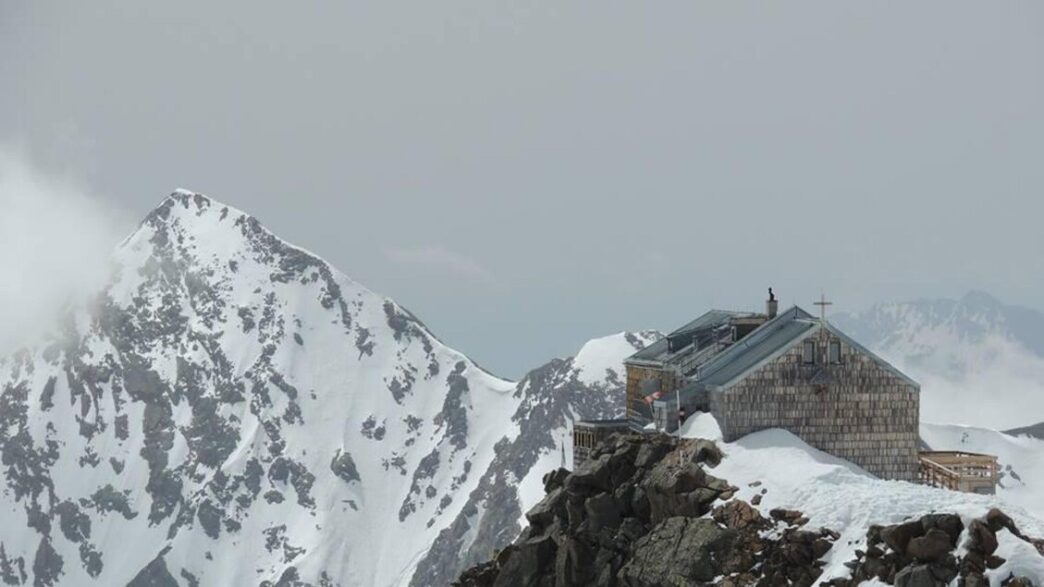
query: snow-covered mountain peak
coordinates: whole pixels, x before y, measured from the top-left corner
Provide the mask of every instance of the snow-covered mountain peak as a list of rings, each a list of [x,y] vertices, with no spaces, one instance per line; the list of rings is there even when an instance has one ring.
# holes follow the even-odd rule
[[[623,382],[625,375],[622,369],[621,358],[629,356],[662,337],[662,333],[649,330],[636,332],[621,332],[611,335],[590,340],[584,344],[572,360],[572,367],[578,380],[588,385],[602,384],[606,381]]]
[[[276,237],[251,215],[199,194],[180,189],[165,199],[115,251],[113,276],[92,306],[75,311],[59,336],[15,356],[0,359],[0,448],[6,469],[0,495],[0,579],[13,584],[232,584],[395,585],[413,580],[431,584],[425,569],[438,568],[447,584],[463,566],[462,551],[506,543],[530,492],[548,468],[561,465],[569,422],[575,417],[608,417],[621,404],[620,363],[652,334],[619,334],[615,343],[589,344],[581,360],[555,360],[517,384],[489,375],[462,354],[444,345],[411,313],[348,278],[319,257]],[[477,508],[504,508],[486,517],[476,517]]]

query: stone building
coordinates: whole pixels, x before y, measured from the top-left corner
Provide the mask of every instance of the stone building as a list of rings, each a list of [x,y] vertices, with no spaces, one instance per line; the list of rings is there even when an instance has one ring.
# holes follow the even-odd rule
[[[711,310],[627,359],[626,418],[632,427],[672,431],[677,427],[678,417],[700,411],[713,413],[727,442],[763,429],[780,428],[790,431],[814,447],[850,461],[879,477],[915,481],[918,475],[919,384],[823,319],[818,318],[795,306],[779,314],[772,292],[764,314]],[[578,422],[577,429],[583,431],[586,424]]]

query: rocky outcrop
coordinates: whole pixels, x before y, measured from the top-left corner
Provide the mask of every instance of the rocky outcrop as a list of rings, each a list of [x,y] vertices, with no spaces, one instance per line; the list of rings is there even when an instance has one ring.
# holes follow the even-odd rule
[[[520,481],[531,475],[543,455],[559,453],[565,463],[563,436],[568,435],[569,423],[575,419],[605,419],[619,417],[623,405],[624,387],[619,374],[611,370],[600,379],[577,368],[575,359],[555,359],[547,364],[528,373],[517,386],[515,394],[521,400],[511,420],[519,429],[519,434],[512,439],[505,437],[496,444],[496,456],[466,500],[464,506],[451,524],[439,532],[431,547],[418,563],[410,583],[411,587],[426,587],[450,584],[463,570],[486,559],[490,553],[511,543],[522,529],[519,523],[524,507],[520,502],[518,488]],[[636,351],[661,335],[653,331],[615,335]]]
[[[872,526],[867,533],[865,550],[856,550],[857,559],[846,564],[853,571],[850,578],[832,580],[830,584],[836,587],[848,587],[875,579],[899,587],[931,587],[948,584],[959,577],[958,584],[964,587],[976,587],[989,585],[988,572],[1004,564],[1005,560],[995,554],[998,547],[997,534],[1003,530],[1033,545],[1044,556],[1044,540],[1033,539],[1023,534],[1009,517],[997,509],[991,509],[984,518],[973,520],[966,526],[959,516],[952,514],[931,514],[891,526]],[[1009,577],[1004,585],[1033,585],[1028,578]],[[959,550],[962,535],[967,537]]]
[[[801,515],[766,518],[750,504],[732,498],[737,488],[707,472],[705,465],[719,462],[722,453],[708,441],[678,441],[666,436],[615,435],[594,450],[590,458],[573,473],[560,469],[544,477],[546,497],[526,514],[529,525],[516,540],[490,560],[465,572],[456,584],[468,587],[488,587],[596,585],[634,587],[705,584],[734,586],[762,584],[812,585],[822,574],[820,559],[830,550],[838,535],[828,530],[811,531],[801,528],[806,521]]]
[[[461,587],[565,587],[582,585],[632,587],[707,585],[726,587],[810,586],[817,583],[834,587],[852,587],[872,580],[899,587],[986,586],[998,579],[989,573],[1006,562],[997,555],[999,532],[1006,532],[1034,546],[1044,556],[1044,541],[1025,536],[1008,516],[996,509],[969,523],[953,513],[933,513],[897,524],[871,526],[867,533],[865,549],[857,550],[846,577],[823,576],[824,559],[841,536],[832,529],[807,529],[809,520],[800,510],[772,509],[765,515],[753,504],[734,498],[736,488],[707,471],[724,457],[711,441],[681,440],[662,435],[615,435],[604,441],[574,473],[560,468],[544,477],[546,497],[525,515],[529,525],[513,543],[495,554],[493,559],[465,571],[455,584]],[[1029,577],[1000,577],[1002,585],[1014,587],[1034,586]]]

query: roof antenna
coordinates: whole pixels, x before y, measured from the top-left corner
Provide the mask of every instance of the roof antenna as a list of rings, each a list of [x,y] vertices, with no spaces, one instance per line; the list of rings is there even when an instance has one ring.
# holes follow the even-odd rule
[[[768,288],[769,294],[769,298],[766,302],[766,313],[768,318],[770,319],[774,318],[777,314],[778,308],[778,303],[776,299],[772,288],[770,287]]]

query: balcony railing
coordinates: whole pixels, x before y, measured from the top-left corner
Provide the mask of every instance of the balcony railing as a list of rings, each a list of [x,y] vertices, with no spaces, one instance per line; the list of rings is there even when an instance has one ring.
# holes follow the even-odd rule
[[[998,477],[997,457],[990,455],[957,451],[928,451],[920,453],[919,479],[922,484],[964,492],[991,494],[995,493]]]

